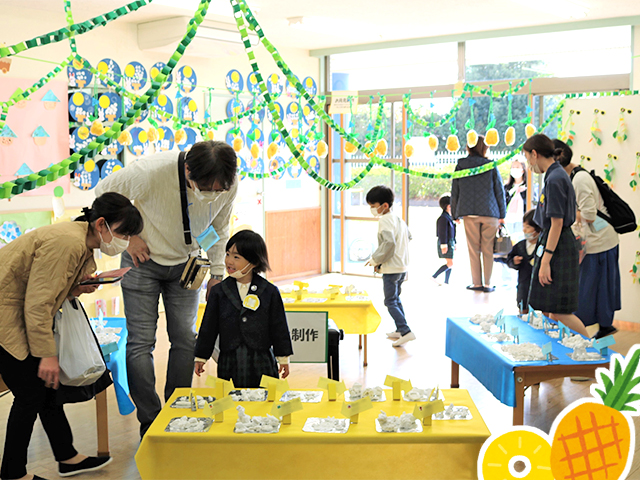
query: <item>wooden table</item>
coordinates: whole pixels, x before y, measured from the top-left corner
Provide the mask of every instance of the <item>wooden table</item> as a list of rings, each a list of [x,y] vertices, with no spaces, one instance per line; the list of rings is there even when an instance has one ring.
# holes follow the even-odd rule
[[[469,370],[500,402],[513,407],[513,425],[522,425],[524,420],[524,396],[525,388],[552,379],[577,376],[595,378],[596,368],[609,368],[610,353],[600,362],[575,362],[566,355],[572,350],[561,345],[558,340],[550,338],[541,330],[537,330],[516,317],[508,317],[507,333],[513,325],[519,327],[520,343],[530,342],[540,345],[552,342],[552,354],[558,359],[551,362],[512,362],[489,343],[467,319],[447,319],[446,355],[452,360],[451,379],[451,388],[459,388],[459,365]]]
[[[342,397],[334,402],[328,402],[326,391],[320,403],[303,403],[303,410],[292,414],[292,425],[282,425],[277,434],[237,434],[233,432],[237,416],[236,410],[225,411],[223,423],[214,423],[208,432],[196,433],[164,432],[171,419],[182,416],[195,417],[206,417],[204,410],[177,409],[169,407],[178,396],[188,395],[190,389],[181,388],[176,390],[143,438],[135,458],[142,479],[259,479],[267,480],[301,478],[309,480],[340,479],[383,479],[396,478],[430,480],[477,479],[477,455],[490,433],[467,391],[463,390],[443,390],[446,404],[452,403],[469,408],[473,418],[468,420],[433,421],[432,426],[424,426],[421,433],[380,433],[376,431],[375,420],[382,410],[394,416],[413,411],[416,403],[391,400],[392,390],[386,390],[387,402],[374,402],[374,408],[361,413],[358,424],[352,424],[346,434],[310,433],[301,431],[307,418],[333,416],[341,419]],[[239,402],[250,416],[264,416],[272,410],[273,402]],[[197,395],[215,395],[215,389],[193,389]]]

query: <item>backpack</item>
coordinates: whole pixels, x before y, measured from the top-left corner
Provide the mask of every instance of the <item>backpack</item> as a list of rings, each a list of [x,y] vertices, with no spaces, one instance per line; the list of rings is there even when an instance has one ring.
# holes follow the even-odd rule
[[[637,227],[635,215],[633,211],[628,204],[617,195],[602,178],[595,174],[595,169],[590,172],[579,166],[571,172],[571,180],[578,172],[583,171],[589,173],[595,182],[609,215],[606,215],[600,211],[596,214],[612,225],[618,234],[622,234],[635,231]]]

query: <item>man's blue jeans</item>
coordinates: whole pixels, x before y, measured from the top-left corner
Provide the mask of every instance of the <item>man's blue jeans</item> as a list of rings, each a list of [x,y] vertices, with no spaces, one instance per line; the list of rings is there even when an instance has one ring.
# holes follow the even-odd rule
[[[126,360],[130,392],[137,409],[137,417],[141,425],[140,432],[142,437],[161,410],[162,404],[156,392],[153,353],[155,348],[159,298],[161,293],[165,308],[168,337],[171,345],[169,353],[164,396],[166,401],[177,387],[190,387],[194,370],[195,322],[198,309],[199,297],[199,290],[187,290],[180,287],[179,283],[185,264],[173,266],[162,266],[150,260],[135,268],[129,253],[123,252],[121,263],[122,267],[133,267],[122,280],[123,299],[128,332],[126,352]]]
[[[396,331],[404,336],[412,331],[407,324],[402,304],[400,300],[401,287],[406,277],[406,271],[405,273],[391,274],[383,274],[382,278],[383,280],[384,303],[388,310],[396,325]]]

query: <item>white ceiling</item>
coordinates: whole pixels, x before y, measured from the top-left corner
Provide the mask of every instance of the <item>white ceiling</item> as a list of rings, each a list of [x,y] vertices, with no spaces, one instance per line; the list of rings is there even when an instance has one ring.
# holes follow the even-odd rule
[[[389,41],[554,24],[640,15],[640,0],[528,0],[513,0],[399,0],[250,0],[250,4],[267,37],[276,45],[308,49],[319,49]],[[142,23],[174,16],[188,15],[194,11],[199,0],[156,0],[149,5],[117,21],[133,23]],[[72,0],[75,22],[81,21],[121,6],[128,0]],[[58,25],[52,21],[51,30],[63,27],[64,17],[61,0],[0,0],[0,7],[32,8],[59,13],[51,18],[63,22]],[[234,25],[228,0],[213,0],[207,19]],[[560,10],[545,5],[579,4],[589,9],[587,16],[579,19],[572,19],[559,14]],[[287,18],[300,17],[311,18],[313,25],[302,29],[290,27]],[[167,5],[180,4],[180,8]]]

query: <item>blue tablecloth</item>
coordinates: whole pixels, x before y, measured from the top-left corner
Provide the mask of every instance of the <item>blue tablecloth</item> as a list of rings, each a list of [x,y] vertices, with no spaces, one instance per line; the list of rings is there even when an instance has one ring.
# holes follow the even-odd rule
[[[106,327],[111,328],[122,328],[121,332],[117,335],[121,338],[118,342],[118,349],[109,355],[106,364],[112,374],[119,411],[121,415],[127,415],[133,412],[135,408],[129,396],[129,390],[126,365],[126,346],[127,338],[126,319],[118,317],[105,317]]]
[[[495,348],[495,342],[490,342],[482,338],[485,334],[480,333],[479,326],[472,324],[468,318],[448,318],[446,332],[446,355],[473,374],[497,399],[508,406],[515,407],[515,383],[513,369],[518,366],[540,366],[549,365],[548,361],[524,362],[513,362]],[[537,330],[516,316],[505,316],[506,333],[511,333],[512,327],[519,327],[519,343],[532,343],[542,346],[550,342],[552,346],[552,355],[558,358],[551,363],[557,365],[593,364],[610,362],[611,350],[604,359],[596,362],[576,362],[567,355],[573,350],[560,344],[558,339],[553,339],[544,333],[544,330]],[[593,348],[586,351],[595,351]]]

